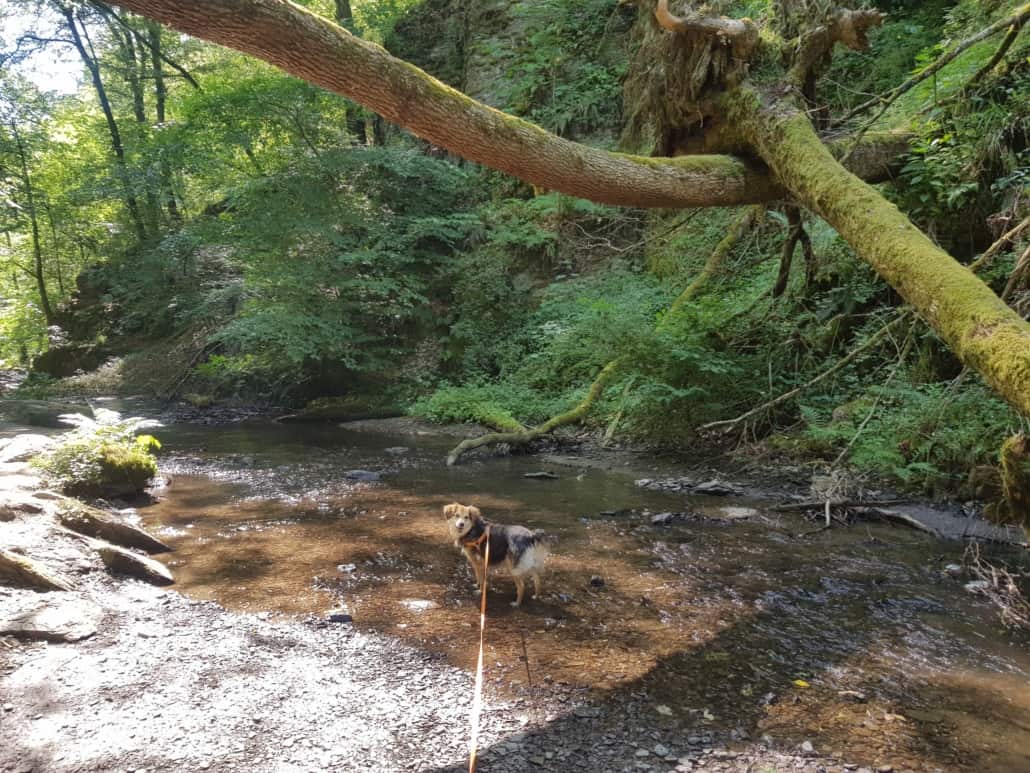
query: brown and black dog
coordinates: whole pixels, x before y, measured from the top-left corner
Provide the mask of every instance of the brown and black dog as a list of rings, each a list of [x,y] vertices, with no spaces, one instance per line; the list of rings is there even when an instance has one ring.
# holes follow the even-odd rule
[[[531,577],[534,584],[534,597],[539,597],[541,592],[541,577],[549,551],[548,543],[554,540],[542,531],[534,531],[522,526],[494,523],[486,521],[477,507],[453,503],[442,508],[448,523],[448,530],[457,547],[461,548],[472,567],[476,577],[477,589],[482,587],[486,576],[485,543],[489,540],[489,564],[491,568],[503,564],[509,571],[516,585],[516,599],[511,605],[518,607],[522,602],[525,589],[525,577]]]

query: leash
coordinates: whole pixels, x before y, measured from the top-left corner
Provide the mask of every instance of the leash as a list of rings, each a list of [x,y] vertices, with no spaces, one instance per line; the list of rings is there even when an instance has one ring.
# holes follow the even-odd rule
[[[484,641],[487,601],[487,580],[489,565],[489,526],[481,539],[485,543],[480,622],[480,639],[471,714],[469,773],[475,773],[477,761],[478,742],[480,719],[482,704],[483,672]]]

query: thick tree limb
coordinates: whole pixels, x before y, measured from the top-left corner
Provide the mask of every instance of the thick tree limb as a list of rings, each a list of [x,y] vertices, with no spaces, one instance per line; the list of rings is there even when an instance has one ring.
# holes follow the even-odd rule
[[[940,70],[974,45],[1004,30],[1014,27],[1021,27],[1030,17],[1030,4],[1025,4],[1017,9],[1013,14],[991,25],[957,44],[946,52],[934,62],[884,95],[875,97],[857,106],[843,116],[831,122],[832,127],[842,125],[856,116],[877,105],[881,105],[880,115],[899,97]]]
[[[783,193],[759,164],[726,156],[704,156],[656,159],[612,153],[566,141],[532,124],[476,102],[374,44],[355,37],[337,25],[298,6],[275,0],[119,0],[116,4],[165,23],[181,31],[255,55],[303,79],[354,100],[438,146],[543,187],[603,203],[639,207],[682,207],[750,204],[778,198]]]
[[[578,422],[586,415],[592,406],[603,394],[607,386],[618,374],[620,368],[624,362],[624,358],[618,358],[609,362],[601,371],[590,387],[587,394],[578,404],[568,411],[552,418],[540,425],[526,430],[513,432],[491,433],[462,441],[448,454],[447,465],[452,467],[463,454],[468,451],[488,445],[503,443],[514,445],[525,445],[547,434],[560,427]]]

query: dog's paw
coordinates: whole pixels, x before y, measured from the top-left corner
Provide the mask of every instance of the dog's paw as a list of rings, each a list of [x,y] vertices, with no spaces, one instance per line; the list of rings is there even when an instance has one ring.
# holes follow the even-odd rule
[[[510,602],[510,606],[514,608],[517,608],[521,606],[519,602],[517,601],[512,601],[514,602]]]

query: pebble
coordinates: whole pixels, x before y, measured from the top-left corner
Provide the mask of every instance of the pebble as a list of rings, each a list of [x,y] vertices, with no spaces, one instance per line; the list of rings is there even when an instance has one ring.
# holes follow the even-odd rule
[[[14,710],[14,705],[10,703],[5,703],[3,706],[3,711],[6,712],[10,712]]]
[[[815,750],[813,744],[807,740],[802,743],[800,747],[802,752],[806,754],[813,754]]]

